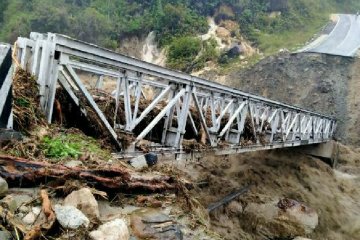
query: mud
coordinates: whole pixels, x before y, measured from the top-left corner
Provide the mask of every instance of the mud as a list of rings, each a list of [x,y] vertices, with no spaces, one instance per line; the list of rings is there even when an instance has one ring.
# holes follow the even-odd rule
[[[341,146],[340,160],[337,172],[346,173],[352,173],[352,178],[340,177],[330,166],[318,159],[303,154],[293,150],[278,150],[249,153],[228,157],[219,157],[209,156],[196,162],[188,163],[181,168],[192,181],[200,184],[190,193],[205,207],[240,188],[250,184],[253,186],[249,192],[231,203],[217,210],[211,214],[211,230],[218,233],[221,239],[291,239],[297,236],[308,237],[312,239],[358,239],[360,231],[360,225],[358,214],[360,207],[358,200],[360,196],[359,184],[359,167],[360,151]],[[264,217],[260,217],[246,210],[249,205],[260,206],[273,202],[277,203],[284,198],[293,199],[313,209],[319,216],[319,224],[313,233],[308,233],[295,222],[278,219],[270,221]],[[354,170],[358,175],[353,175]]]

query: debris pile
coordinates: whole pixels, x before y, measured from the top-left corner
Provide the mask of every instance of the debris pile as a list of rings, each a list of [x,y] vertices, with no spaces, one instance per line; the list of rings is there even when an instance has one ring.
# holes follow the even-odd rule
[[[118,161],[111,156],[104,129],[98,120],[96,114],[84,102],[79,96],[81,102],[86,111],[86,116],[70,115],[73,113],[80,114],[69,101],[64,101],[64,95],[58,92],[54,108],[54,124],[48,126],[40,109],[39,89],[35,78],[25,71],[19,68],[16,72],[14,82],[14,106],[15,128],[25,135],[21,141],[9,141],[1,143],[0,162],[0,225],[1,229],[0,238],[4,236],[8,238],[32,240],[39,239],[91,239],[95,240],[106,239],[127,239],[135,233],[128,228],[130,221],[128,214],[122,213],[116,219],[109,216],[103,208],[104,203],[100,204],[101,199],[105,199],[105,208],[120,209],[124,201],[129,202],[133,201],[136,209],[149,206],[160,211],[162,207],[172,204],[174,197],[179,196],[178,202],[187,202],[182,192],[192,187],[190,183],[170,174],[153,172],[148,168],[157,166],[157,156],[147,152],[146,167],[140,171],[128,164]],[[109,96],[92,91],[94,98],[109,120],[113,121],[115,109],[115,100]],[[77,128],[63,128],[70,125],[69,120],[86,127],[84,129],[100,138],[96,139],[87,136]],[[155,226],[153,233],[165,231],[168,237],[172,230]],[[120,107],[117,116],[120,123],[124,121],[124,113]],[[146,108],[146,103],[140,102],[140,112]],[[152,195],[157,196],[161,199],[171,199],[164,202],[154,199]],[[152,120],[151,116],[144,119],[144,124],[148,124]],[[160,107],[153,109],[153,116],[161,111]],[[132,140],[132,136],[120,135]],[[182,234],[179,226],[176,234]],[[112,202],[107,202],[110,197]]]
[[[40,101],[38,85],[34,76],[29,73],[21,68],[17,68],[13,80],[13,106],[14,124],[14,128],[18,130],[23,133],[27,134],[36,127],[43,125],[46,123],[42,112],[40,108]]]

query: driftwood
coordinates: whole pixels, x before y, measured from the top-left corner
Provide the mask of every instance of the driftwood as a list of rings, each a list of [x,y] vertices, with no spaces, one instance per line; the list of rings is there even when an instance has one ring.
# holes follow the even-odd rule
[[[153,192],[161,192],[169,190],[175,190],[177,186],[177,181],[172,177],[163,175],[149,176],[136,173],[136,172],[121,166],[104,166],[94,169],[89,169],[78,167],[71,168],[66,166],[53,164],[46,162],[31,161],[23,158],[14,157],[6,155],[0,155],[0,176],[6,180],[10,186],[21,187],[26,187],[37,186],[41,184],[46,184],[53,180],[60,182],[63,182],[67,180],[79,180],[84,181],[89,185],[91,185],[101,189],[120,192],[138,191]]]
[[[52,205],[47,192],[46,190],[41,190],[40,193],[40,197],[42,201],[42,210],[46,218],[43,222],[33,227],[30,231],[25,234],[24,240],[35,240],[40,238],[42,234],[46,234],[47,232],[51,230],[56,220],[56,217],[54,212],[52,208]]]

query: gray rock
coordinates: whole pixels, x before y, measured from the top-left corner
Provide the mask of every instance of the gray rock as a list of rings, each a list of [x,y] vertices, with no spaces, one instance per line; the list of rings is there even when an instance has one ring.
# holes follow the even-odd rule
[[[24,213],[28,213],[29,212],[29,208],[26,206],[22,205],[19,209],[19,212]]]
[[[21,220],[27,225],[33,225],[40,214],[41,212],[41,208],[39,207],[32,207],[31,211],[25,215],[25,217]]]
[[[33,198],[27,194],[10,194],[1,200],[1,203],[5,205],[7,209],[11,211],[11,212],[15,212],[15,210],[24,204],[32,200]]]
[[[26,224],[27,225],[31,225],[35,222],[37,215],[36,216],[33,212],[29,212],[22,220],[22,222]]]
[[[55,213],[58,221],[62,227],[72,229],[76,229],[80,227],[88,227],[90,222],[88,218],[79,210],[76,208],[72,206],[62,206],[57,204],[54,208]]]
[[[129,162],[131,166],[138,170],[148,167],[146,160],[145,155],[140,155],[142,156],[139,156],[130,160]]]
[[[7,194],[8,190],[8,183],[4,179],[0,177],[0,197],[3,196],[5,196]]]
[[[42,210],[41,207],[32,207],[32,211],[35,215],[39,215],[40,214]]]
[[[130,160],[129,162],[134,168],[139,169],[139,170],[150,166],[150,167],[157,164],[158,160],[158,158],[156,154],[152,153],[147,153],[147,154],[139,156]]]
[[[11,234],[9,232],[1,231],[0,232],[0,240],[11,240],[12,238]]]
[[[160,213],[154,213],[146,215],[143,218],[143,222],[148,223],[163,223],[172,221],[170,217],[168,215],[158,212]]]
[[[100,226],[97,230],[90,232],[89,237],[93,240],[129,240],[130,236],[128,228],[124,220],[120,219],[116,219],[112,221],[104,224]]]
[[[100,214],[99,213],[99,208],[98,203],[95,198],[91,192],[91,190],[87,188],[83,188],[77,191],[74,191],[66,197],[63,204],[66,206],[73,206],[80,210],[81,211],[90,219],[98,219]]]

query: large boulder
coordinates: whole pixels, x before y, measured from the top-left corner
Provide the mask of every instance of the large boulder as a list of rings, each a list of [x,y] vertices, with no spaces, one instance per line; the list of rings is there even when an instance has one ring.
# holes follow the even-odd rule
[[[64,199],[63,205],[68,206],[73,206],[80,210],[81,211],[90,219],[98,219],[100,214],[99,213],[99,208],[98,203],[89,188],[83,188],[77,191],[74,191],[70,194]]]
[[[290,221],[294,221],[298,223],[304,228],[305,232],[306,233],[310,233],[314,231],[318,224],[318,215],[315,210],[309,207],[304,204],[292,199],[284,198],[279,201],[277,205],[278,207],[281,211],[279,211],[279,217],[290,220]]]
[[[240,44],[232,44],[230,48],[227,52],[227,56],[230,58],[235,58],[239,56],[244,53],[244,50]]]
[[[77,229],[80,227],[88,227],[90,223],[89,219],[79,210],[73,206],[62,206],[57,204],[54,208],[56,218],[62,227],[69,229]]]
[[[100,226],[97,230],[90,232],[89,237],[93,240],[127,240],[130,238],[130,234],[126,224],[124,220],[120,219],[116,219],[112,221],[104,224]]]
[[[311,233],[315,229],[318,224],[318,215],[315,211],[304,204],[294,200],[285,198],[279,200],[260,204],[256,203],[249,203],[244,210],[245,216],[258,224],[255,226],[257,227],[268,236],[272,238],[286,238],[299,236]]]

